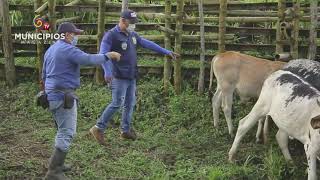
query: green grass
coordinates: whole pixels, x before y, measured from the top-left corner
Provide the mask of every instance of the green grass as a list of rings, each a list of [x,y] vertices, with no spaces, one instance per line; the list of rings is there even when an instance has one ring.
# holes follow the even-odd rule
[[[77,92],[80,97],[80,107],[78,111],[78,121],[77,134],[67,158],[67,163],[73,164],[73,170],[66,175],[73,179],[110,179],[114,178],[133,179],[282,179],[289,177],[305,178],[306,165],[300,162],[305,161],[302,146],[302,152],[295,152],[293,157],[297,167],[285,163],[279,149],[274,140],[274,135],[270,136],[271,144],[266,146],[254,143],[255,131],[251,130],[241,143],[235,164],[228,163],[227,154],[232,142],[227,130],[225,122],[222,118],[219,128],[213,128],[210,105],[207,96],[199,96],[188,83],[184,83],[184,92],[179,96],[174,95],[173,87],[170,87],[169,97],[164,97],[162,93],[162,84],[160,79],[146,77],[138,81],[138,100],[133,119],[133,125],[138,135],[138,141],[126,141],[119,138],[119,127],[107,129],[105,136],[109,148],[98,145],[88,133],[89,128],[94,125],[102,111],[111,99],[110,91],[103,86],[94,85],[89,79],[82,78],[82,86]],[[20,81],[17,87],[9,89],[0,81],[0,116],[2,120],[0,124],[0,179],[29,179],[44,176],[54,141],[55,129],[50,113],[34,105],[33,97],[37,92],[37,86],[31,78],[24,81]],[[254,103],[241,104],[237,101],[234,108],[234,125],[248,113]],[[118,126],[120,120],[120,112],[113,118]]]

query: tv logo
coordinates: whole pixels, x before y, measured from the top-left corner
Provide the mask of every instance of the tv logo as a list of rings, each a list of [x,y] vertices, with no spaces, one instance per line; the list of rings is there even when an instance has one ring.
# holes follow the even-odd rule
[[[33,25],[34,25],[36,29],[41,30],[48,30],[50,29],[50,25],[47,21],[40,17],[40,15],[37,15],[33,20]]]

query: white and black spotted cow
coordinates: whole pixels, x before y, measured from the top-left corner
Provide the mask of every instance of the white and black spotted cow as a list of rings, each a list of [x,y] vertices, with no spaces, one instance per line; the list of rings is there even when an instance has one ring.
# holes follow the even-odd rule
[[[320,91],[320,62],[315,61],[307,59],[298,59],[296,60],[292,60],[283,66],[282,70],[288,71],[292,73],[297,75],[306,81],[318,90]],[[264,141],[267,141],[268,128],[269,128],[268,122],[266,119],[264,126]],[[262,129],[258,128],[257,135],[257,141],[259,141],[259,136],[262,132],[261,133]],[[258,127],[262,127],[262,121],[259,121],[259,125]]]
[[[297,75],[304,79],[306,81],[320,91],[320,63],[316,61],[305,59],[296,59],[298,60],[293,60],[286,64],[282,69],[283,70],[292,72],[292,73]]]
[[[316,180],[316,159],[320,146],[320,131],[319,127],[320,121],[320,91],[318,90],[302,78],[288,71],[279,70],[268,77],[264,83],[258,100],[249,114],[240,121],[237,133],[234,141],[229,153],[229,160],[233,161],[236,152],[239,145],[240,141],[249,129],[253,127],[259,120],[265,118],[265,116],[270,116],[273,120],[279,129],[277,133],[276,138],[283,154],[287,160],[292,160],[288,150],[288,136],[293,137],[303,143],[307,157],[308,163],[308,180]]]

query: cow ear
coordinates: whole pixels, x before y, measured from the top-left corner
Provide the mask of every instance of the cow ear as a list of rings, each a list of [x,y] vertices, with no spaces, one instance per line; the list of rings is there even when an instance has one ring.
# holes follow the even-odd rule
[[[312,118],[310,123],[312,128],[315,129],[319,129],[320,127],[320,115],[317,116],[313,118]]]

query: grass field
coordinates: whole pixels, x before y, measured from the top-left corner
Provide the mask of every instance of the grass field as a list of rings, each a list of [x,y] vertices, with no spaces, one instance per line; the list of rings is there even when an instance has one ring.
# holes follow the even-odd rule
[[[138,134],[138,140],[134,141],[121,140],[119,126],[120,112],[115,117],[116,127],[107,129],[105,136],[109,146],[105,147],[98,145],[88,133],[89,128],[94,125],[101,112],[110,100],[110,91],[103,86],[94,85],[89,79],[82,79],[82,86],[78,91],[81,101],[78,113],[78,121],[77,134],[67,158],[67,162],[73,165],[73,170],[66,175],[73,179],[306,179],[306,162],[302,146],[294,141],[290,143],[291,151],[295,160],[295,164],[286,164],[274,139],[274,127],[270,136],[271,142],[267,145],[255,144],[254,129],[246,136],[239,149],[236,164],[227,163],[227,153],[233,141],[228,135],[225,122],[223,118],[218,129],[213,128],[210,105],[207,96],[199,96],[189,85],[185,85],[183,95],[175,96],[172,90],[169,97],[165,99],[162,93],[162,84],[160,79],[146,77],[138,82],[138,101],[136,110],[134,114],[133,125]],[[0,179],[32,179],[44,176],[54,141],[55,129],[50,113],[35,106],[33,98],[37,91],[37,86],[31,79],[23,79],[16,88],[10,90],[1,81],[0,86]],[[253,103],[241,104],[235,103],[234,125],[248,113]],[[293,152],[292,148],[297,148]]]

